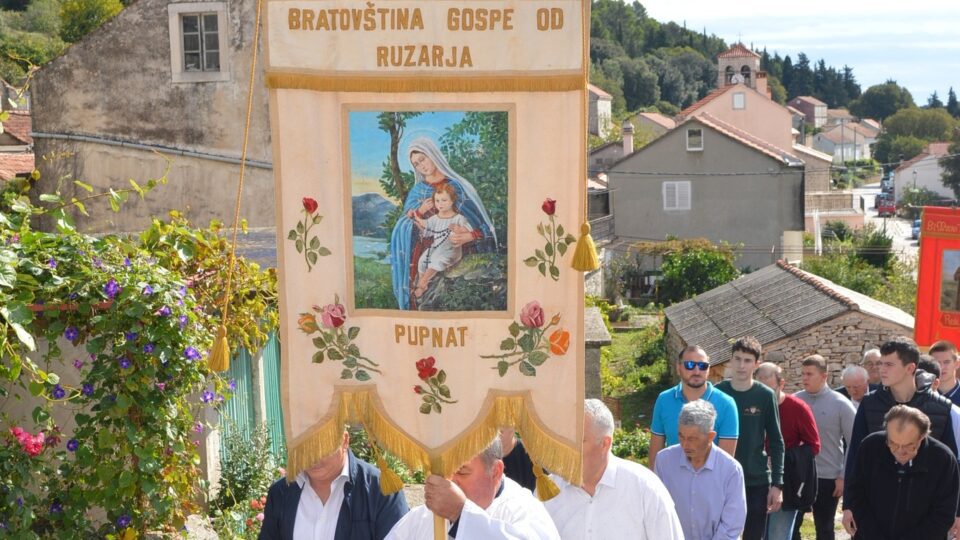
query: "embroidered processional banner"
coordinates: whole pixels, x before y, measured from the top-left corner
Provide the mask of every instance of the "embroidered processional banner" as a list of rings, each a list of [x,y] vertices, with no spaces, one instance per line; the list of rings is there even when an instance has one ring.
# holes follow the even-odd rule
[[[960,211],[956,208],[934,207],[923,207],[921,220],[917,300],[916,298],[915,340],[924,350],[938,340],[945,339],[956,343],[960,342]]]
[[[535,463],[579,483],[583,384],[583,275],[569,266],[585,214],[586,95],[588,7],[586,0],[424,1],[268,0],[266,12],[266,82],[270,89],[281,281],[282,388],[290,477],[336,448],[345,422],[361,424],[376,442],[410,464],[446,476],[484,447],[502,426],[517,427]]]

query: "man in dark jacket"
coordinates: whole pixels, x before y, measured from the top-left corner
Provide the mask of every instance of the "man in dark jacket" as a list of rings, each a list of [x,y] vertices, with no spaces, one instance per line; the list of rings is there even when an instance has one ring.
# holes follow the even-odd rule
[[[848,481],[855,472],[857,461],[856,457],[861,443],[868,434],[883,430],[885,414],[897,404],[907,405],[923,412],[930,422],[930,436],[947,446],[956,457],[957,451],[951,417],[952,402],[930,388],[934,378],[916,369],[920,356],[916,343],[905,337],[895,337],[881,346],[880,374],[884,387],[866,395],[858,408],[848,449],[845,474]],[[853,518],[845,488],[843,522],[845,529]]]
[[[356,457],[349,448],[349,435],[345,430],[340,447],[331,454],[322,458],[314,465],[299,474],[293,483],[281,478],[269,488],[259,540],[329,539],[340,540],[382,540],[395,524],[409,509],[402,492],[384,497],[380,490],[380,470]]]
[[[869,435],[863,441],[858,452],[855,473],[849,478],[846,500],[854,517],[845,527],[854,538],[872,540],[943,539],[953,525],[960,487],[957,462],[952,451],[943,444],[929,436],[931,422],[919,409],[897,404],[886,415],[886,430]]]

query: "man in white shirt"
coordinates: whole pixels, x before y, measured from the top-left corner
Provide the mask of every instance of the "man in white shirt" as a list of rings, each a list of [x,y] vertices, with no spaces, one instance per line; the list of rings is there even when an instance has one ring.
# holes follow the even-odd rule
[[[259,540],[382,540],[395,523],[409,510],[402,492],[386,496],[380,492],[380,471],[373,466],[355,457],[349,448],[349,434],[345,430],[340,446],[332,453],[324,457],[298,475],[293,483],[282,479],[273,484],[268,493]]]
[[[559,540],[559,534],[542,504],[532,493],[503,475],[502,446],[498,436],[485,450],[461,466],[450,480],[434,474],[427,478],[424,491],[426,505],[415,508],[397,523],[387,536],[387,540],[434,540],[434,515],[444,518],[448,522],[447,537],[462,540]]]
[[[562,493],[545,503],[563,540],[609,540],[627,538],[634,540],[682,540],[684,536],[670,494],[654,473],[642,465],[613,456],[610,452],[614,427],[613,416],[601,400],[589,399],[585,401],[585,412],[583,440],[583,480],[581,486],[574,486],[553,475]]]

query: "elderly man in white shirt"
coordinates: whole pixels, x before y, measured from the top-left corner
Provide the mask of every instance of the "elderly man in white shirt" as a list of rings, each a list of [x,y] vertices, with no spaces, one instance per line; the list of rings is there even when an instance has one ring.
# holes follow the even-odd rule
[[[430,475],[425,484],[425,505],[413,509],[397,523],[387,536],[385,540],[433,540],[434,514],[449,521],[448,537],[460,540],[559,540],[559,535],[543,505],[532,493],[504,475],[501,440],[497,437],[485,450],[463,465],[450,480],[437,475]]]
[[[581,486],[574,486],[557,477],[553,477],[561,488],[561,493],[545,503],[563,540],[607,540],[629,538],[633,540],[683,540],[683,534],[673,502],[665,486],[654,473],[642,465],[613,456],[610,451],[614,426],[613,416],[601,400],[589,399],[585,401],[585,412],[583,440],[583,480]]]

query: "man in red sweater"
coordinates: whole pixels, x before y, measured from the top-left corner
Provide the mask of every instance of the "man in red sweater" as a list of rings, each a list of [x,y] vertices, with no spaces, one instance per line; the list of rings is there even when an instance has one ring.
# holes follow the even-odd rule
[[[778,400],[780,423],[786,454],[784,476],[784,503],[779,511],[769,514],[767,522],[766,540],[790,540],[793,534],[793,527],[799,508],[789,504],[790,500],[796,498],[800,485],[790,485],[787,478],[794,479],[801,475],[796,469],[802,465],[797,461],[802,460],[806,467],[814,467],[813,459],[820,450],[820,440],[814,416],[809,406],[801,400],[783,391],[785,383],[780,366],[770,362],[764,362],[757,367],[756,379],[773,390]],[[815,467],[807,476],[812,479],[810,489],[816,486]],[[801,450],[794,450],[806,446]]]

